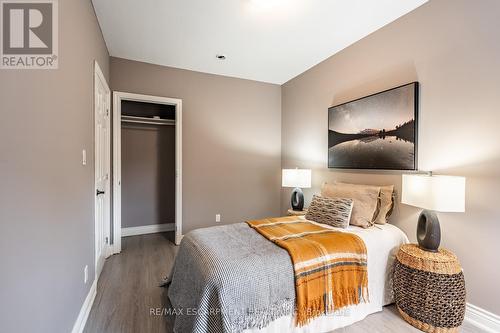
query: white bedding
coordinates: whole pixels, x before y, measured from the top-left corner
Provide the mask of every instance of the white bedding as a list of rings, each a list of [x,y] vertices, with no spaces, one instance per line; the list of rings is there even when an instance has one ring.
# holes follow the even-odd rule
[[[393,303],[391,271],[394,259],[399,246],[408,242],[407,236],[398,228],[389,224],[385,224],[366,229],[354,226],[350,226],[346,229],[331,228],[336,230],[350,232],[355,234],[362,238],[366,245],[368,257],[368,264],[369,294],[370,302],[366,304],[361,304],[345,308],[334,314],[317,317],[307,325],[302,327],[295,327],[293,316],[284,316],[272,322],[266,327],[262,329],[251,329],[243,331],[246,333],[279,333],[283,332],[304,333],[312,333],[329,332],[335,329],[347,326],[363,319],[368,315],[377,312],[382,311],[382,306]]]

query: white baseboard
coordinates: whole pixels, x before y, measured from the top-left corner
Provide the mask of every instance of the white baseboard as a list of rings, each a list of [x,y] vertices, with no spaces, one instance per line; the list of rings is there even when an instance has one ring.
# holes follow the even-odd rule
[[[178,242],[177,241],[175,245],[180,245],[181,242],[184,236],[182,233],[179,237]]]
[[[121,228],[122,237],[147,234],[163,232],[170,231],[174,231],[175,229],[175,223],[167,223],[163,224],[157,224],[134,227]]]
[[[481,329],[487,332],[496,333],[500,332],[500,316],[492,313],[477,306],[467,303],[466,307],[465,320],[472,325]]]
[[[79,333],[83,332],[84,328],[95,298],[97,290],[97,279],[94,280],[87,296],[80,310],[80,312],[74,325],[71,333]]]

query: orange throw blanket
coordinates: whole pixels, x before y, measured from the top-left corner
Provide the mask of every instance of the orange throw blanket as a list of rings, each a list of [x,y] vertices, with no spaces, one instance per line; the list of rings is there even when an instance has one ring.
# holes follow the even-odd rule
[[[296,325],[302,326],[310,322],[314,318],[348,306],[368,301],[367,251],[364,242],[358,236],[350,233],[337,231],[317,225],[302,218],[294,216],[247,221],[248,224],[266,238],[288,251],[294,266],[296,297]]]

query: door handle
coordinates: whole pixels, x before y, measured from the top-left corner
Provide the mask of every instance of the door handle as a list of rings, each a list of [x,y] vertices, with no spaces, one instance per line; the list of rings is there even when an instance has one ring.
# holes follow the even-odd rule
[[[101,191],[97,189],[96,192],[96,196],[98,196],[106,193],[104,192],[106,191]]]

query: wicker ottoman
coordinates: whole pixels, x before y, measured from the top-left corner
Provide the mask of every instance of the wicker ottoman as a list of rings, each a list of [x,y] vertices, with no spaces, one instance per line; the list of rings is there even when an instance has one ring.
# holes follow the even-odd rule
[[[394,294],[397,307],[402,317],[409,323],[422,331],[431,333],[458,332],[463,321],[465,312],[466,296],[464,276],[457,258],[452,252],[440,248],[438,252],[430,252],[422,250],[415,244],[407,244],[400,247],[395,263],[393,281]]]

